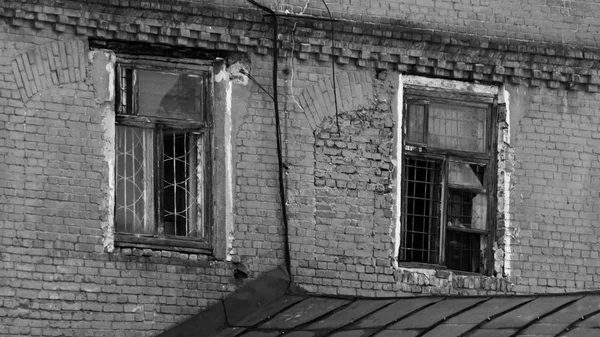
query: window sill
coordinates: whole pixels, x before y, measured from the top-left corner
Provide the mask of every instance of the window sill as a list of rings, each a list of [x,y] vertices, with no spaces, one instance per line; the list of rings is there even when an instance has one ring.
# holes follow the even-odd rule
[[[186,239],[181,239],[169,237],[161,238],[155,237],[141,236],[129,234],[115,234],[115,247],[130,248],[147,249],[171,251],[200,254],[212,254],[212,249],[210,244],[205,241]]]
[[[398,265],[399,268],[410,269],[420,269],[436,271],[436,274],[442,273],[444,275],[447,273],[451,273],[455,275],[466,276],[483,276],[487,277],[491,275],[481,273],[464,271],[460,270],[453,269],[449,269],[447,266],[438,264],[432,264],[413,262],[405,262],[407,261],[401,262],[399,260]]]

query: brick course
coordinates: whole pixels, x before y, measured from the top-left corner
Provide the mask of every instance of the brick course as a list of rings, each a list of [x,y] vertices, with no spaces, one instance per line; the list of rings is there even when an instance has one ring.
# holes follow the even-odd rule
[[[556,30],[536,31],[524,21],[511,22],[501,13],[490,20],[488,10],[496,10],[500,3],[480,1],[468,8],[442,0],[417,5],[365,1],[363,17],[344,5],[331,5],[334,16],[357,21],[335,24],[336,41],[332,49],[328,23],[286,19],[281,24],[280,90],[293,279],[309,290],[322,293],[361,296],[393,296],[413,294],[481,294],[555,292],[599,288],[596,224],[599,212],[593,198],[598,191],[597,145],[599,64],[593,24],[567,46],[560,45]],[[283,233],[279,203],[273,101],[255,84],[233,86],[240,119],[234,120],[234,225],[230,261],[221,261],[207,255],[156,250],[123,248],[105,252],[102,225],[108,218],[105,202],[108,180],[103,123],[109,102],[104,102],[90,78],[87,55],[89,38],[155,43],[183,48],[204,48],[246,63],[257,82],[269,91],[272,87],[270,29],[262,14],[243,2],[228,2],[221,7],[204,2],[88,1],[83,8],[78,1],[64,1],[62,7],[35,5],[25,1],[0,2],[0,172],[0,264],[0,335],[152,336],[211,304],[244,283],[231,277],[238,263],[247,264],[251,278],[283,262]],[[521,118],[512,117],[510,138],[500,135],[507,166],[500,168],[511,174],[508,214],[499,212],[497,261],[496,276],[462,275],[446,270],[394,268],[393,228],[395,193],[394,138],[399,126],[392,113],[398,73],[529,87]],[[594,5],[570,2],[562,4],[584,20]],[[336,127],[331,60],[335,60],[340,135]],[[398,13],[409,14],[414,26],[397,24],[391,17]],[[305,12],[325,16],[318,1]],[[305,1],[288,1],[292,12],[298,13]]]

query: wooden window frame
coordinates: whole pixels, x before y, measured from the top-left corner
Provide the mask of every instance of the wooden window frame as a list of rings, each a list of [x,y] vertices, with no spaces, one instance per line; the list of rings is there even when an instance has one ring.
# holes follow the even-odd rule
[[[163,168],[160,160],[154,160],[154,169],[156,173],[153,184],[155,205],[153,211],[155,231],[151,234],[140,234],[117,232],[115,218],[115,246],[146,249],[153,249],[206,254],[212,253],[214,236],[211,187],[212,183],[212,104],[212,94],[213,62],[204,60],[180,59],[120,54],[117,59],[116,74],[115,124],[140,128],[151,128],[155,130],[152,145],[155,159],[161,157],[163,149],[162,134],[165,128],[185,132],[198,133],[202,144],[203,168],[203,195],[202,216],[203,233],[201,237],[176,236],[164,234],[163,210],[162,201],[164,197],[162,187]],[[124,111],[121,102],[120,73],[127,69],[173,72],[180,74],[191,74],[205,77],[203,111],[205,116],[201,121],[163,118],[142,116],[138,115],[139,84],[132,80],[133,90],[131,97],[131,108]]]
[[[493,270],[493,245],[496,225],[497,157],[496,158],[498,125],[497,96],[493,96],[436,89],[416,87],[404,87],[402,131],[403,135],[402,154],[403,162],[398,164],[403,166],[402,170],[403,174],[401,185],[402,192],[400,196],[402,209],[400,250],[398,253],[399,265],[407,267],[419,267],[447,269],[446,252],[448,248],[446,240],[448,230],[485,235],[485,253],[484,270],[476,273],[490,275]],[[401,258],[407,254],[402,250],[407,249],[404,233],[406,229],[407,218],[405,193],[407,186],[405,164],[408,159],[436,160],[441,162],[442,188],[439,213],[440,218],[438,232],[438,246],[437,259],[430,262],[412,261]],[[458,105],[470,105],[480,107],[486,107],[485,136],[484,152],[478,152],[436,148],[427,145],[428,104],[434,102]],[[486,170],[484,182],[487,198],[487,209],[486,220],[487,228],[483,230],[464,228],[459,229],[453,228],[448,229],[447,220],[450,189],[448,185],[448,166],[450,161],[486,166]],[[424,142],[412,142],[408,140],[409,128],[409,104],[414,103],[425,104],[424,111],[425,119],[424,126],[425,138]],[[457,271],[461,273],[473,273],[474,271]]]

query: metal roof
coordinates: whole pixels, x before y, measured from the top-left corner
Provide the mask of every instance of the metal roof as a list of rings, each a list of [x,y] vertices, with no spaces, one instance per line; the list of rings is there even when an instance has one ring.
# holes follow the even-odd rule
[[[194,317],[162,335],[160,337],[191,336],[245,337],[272,337],[276,336],[299,337],[449,337],[457,336],[474,337],[600,337],[600,293],[594,292],[556,295],[552,294],[521,296],[478,296],[474,297],[432,296],[390,298],[356,298],[325,296],[290,290],[294,285],[282,279],[264,279],[260,282],[228,297],[220,304]],[[218,322],[214,327],[208,322]]]

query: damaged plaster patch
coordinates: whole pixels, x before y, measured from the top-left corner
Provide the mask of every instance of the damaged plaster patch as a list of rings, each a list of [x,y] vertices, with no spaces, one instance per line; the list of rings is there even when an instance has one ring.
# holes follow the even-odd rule
[[[505,84],[500,96],[501,102],[504,101],[505,111],[504,116],[500,116],[498,144],[498,211],[502,216],[498,222],[498,228],[504,235],[494,243],[495,264],[494,269],[498,276],[509,277],[511,273],[511,262],[513,258],[512,253],[513,241],[518,238],[519,234],[512,226],[511,207],[512,175],[514,171],[514,148],[510,145],[514,144],[516,137],[516,127],[523,115],[526,99],[523,95],[527,93],[527,90],[522,90],[521,86],[516,85]]]
[[[88,53],[88,80],[95,90],[95,102],[99,104],[113,101],[115,92],[114,84],[115,74],[114,72],[116,60],[115,54],[109,51],[103,50],[93,50]]]
[[[225,68],[221,68],[221,70],[214,75],[214,81],[218,83],[219,83],[225,80],[229,80],[229,75]]]
[[[97,104],[102,116],[103,142],[104,143],[102,151],[107,168],[107,177],[104,194],[104,198],[101,205],[103,212],[101,227],[103,234],[103,250],[110,253],[114,251],[114,203],[115,181],[114,173],[115,163],[115,113],[113,104],[115,92],[114,86],[116,57],[113,53],[102,50],[94,50],[89,52],[88,57],[88,71],[90,84],[94,87],[95,95],[94,99]]]
[[[226,107],[224,124],[225,134],[224,138],[225,142],[224,147],[225,145],[226,181],[226,202],[227,204],[225,218],[227,231],[226,236],[226,242],[227,252],[226,261],[232,261],[232,255],[234,236],[233,213],[233,178],[232,141],[231,143],[232,135],[232,81],[228,81],[226,88]]]
[[[229,78],[233,83],[242,85],[244,86],[248,85],[248,76],[244,75],[249,73],[249,71],[245,65],[240,62],[237,62],[232,65],[228,67]]]
[[[396,196],[392,211],[395,215],[394,220],[393,236],[394,242],[394,249],[391,253],[392,264],[394,268],[398,268],[398,260],[395,252],[399,252],[400,246],[401,218],[402,218],[401,195],[402,160],[403,128],[402,119],[403,121],[404,87],[403,78],[402,74],[399,74],[397,97],[397,103],[395,111],[397,127],[395,129],[395,156],[392,156],[392,163],[395,170],[395,177],[394,192]]]

